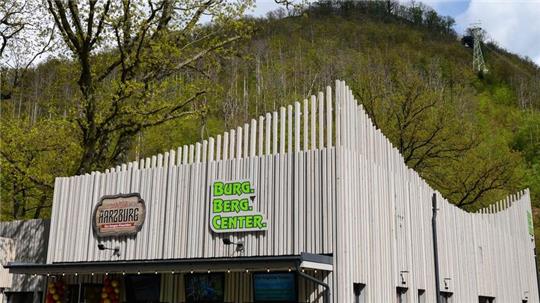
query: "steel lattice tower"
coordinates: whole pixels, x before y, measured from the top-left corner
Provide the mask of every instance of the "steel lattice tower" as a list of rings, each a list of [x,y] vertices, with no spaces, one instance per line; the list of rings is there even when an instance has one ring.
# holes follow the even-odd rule
[[[475,26],[471,28],[471,31],[473,35],[474,40],[473,55],[473,67],[474,71],[484,73],[488,72],[487,71],[481,48],[481,39],[482,41],[481,34],[482,30],[479,26]]]

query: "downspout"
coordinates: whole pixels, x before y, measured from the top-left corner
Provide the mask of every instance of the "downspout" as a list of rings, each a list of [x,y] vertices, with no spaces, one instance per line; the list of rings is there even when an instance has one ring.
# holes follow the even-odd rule
[[[538,257],[536,252],[536,248],[535,246],[533,253],[534,253],[535,261],[536,276],[537,280],[537,291],[540,301],[540,280],[538,268]],[[533,240],[534,242],[534,237]]]
[[[311,276],[306,274],[302,272],[299,266],[298,265],[297,270],[298,274],[303,277],[325,288],[324,295],[324,303],[330,303],[330,288],[328,284]]]
[[[436,195],[437,194],[433,193],[432,200],[432,207],[433,211],[432,222],[433,244],[434,252],[435,277],[436,289],[436,301],[437,303],[441,303],[440,288],[439,262],[438,257],[438,252],[437,231],[436,224],[437,208],[437,204]]]
[[[43,280],[44,285],[44,289],[42,297],[42,303],[46,303],[47,293],[48,295],[48,289],[49,277],[47,274]]]

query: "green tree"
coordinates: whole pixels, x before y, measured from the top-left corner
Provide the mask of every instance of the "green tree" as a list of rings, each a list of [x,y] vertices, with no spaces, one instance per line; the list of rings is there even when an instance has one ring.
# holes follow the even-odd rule
[[[66,176],[71,174],[75,165],[80,149],[77,143],[72,137],[72,125],[69,121],[61,119],[42,119],[30,127],[25,120],[3,118],[0,128],[1,137],[0,144],[0,169],[2,176],[0,180],[2,190],[0,195],[1,205],[1,214],[0,219],[22,219],[48,217],[52,203],[55,176]]]
[[[240,18],[252,4],[250,0],[235,2],[208,0],[177,1],[173,0],[149,1],[145,4],[135,1],[74,1],[48,0],[48,9],[63,38],[64,43],[76,60],[79,73],[77,81],[79,93],[76,99],[77,111],[72,117],[79,129],[79,138],[82,151],[75,173],[84,173],[125,161],[135,136],[142,130],[194,113],[189,106],[205,92],[207,86],[193,78],[193,70],[203,74],[216,68],[216,61],[210,56],[224,54],[224,49],[250,32],[250,27],[245,19]],[[203,15],[211,18],[211,25],[201,25]],[[181,92],[171,99],[171,93],[175,87],[181,87]]]

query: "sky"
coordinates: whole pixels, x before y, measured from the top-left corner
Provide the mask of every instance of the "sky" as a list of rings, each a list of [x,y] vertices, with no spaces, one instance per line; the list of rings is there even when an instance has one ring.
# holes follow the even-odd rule
[[[460,35],[472,23],[480,22],[482,28],[486,30],[488,34],[488,38],[509,51],[520,55],[524,57],[528,57],[540,66],[540,0],[425,0],[416,2],[422,2],[435,9],[440,15],[451,16],[456,20],[456,30]],[[264,16],[268,11],[273,10],[279,7],[273,0],[259,0],[255,2],[257,6],[252,14],[258,16]],[[405,3],[410,1],[399,1]]]

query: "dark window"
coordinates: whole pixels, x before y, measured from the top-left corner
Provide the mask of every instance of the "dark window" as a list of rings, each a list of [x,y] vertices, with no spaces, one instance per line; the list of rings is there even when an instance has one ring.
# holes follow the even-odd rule
[[[297,278],[295,273],[287,272],[279,272],[275,273],[253,273],[253,294],[255,302],[298,302],[297,283],[296,284]]]
[[[353,286],[354,295],[355,299],[355,303],[365,303],[365,286],[367,285],[360,283],[354,283]]]
[[[453,301],[452,297],[453,293],[449,292],[445,292],[443,291],[440,293],[441,297],[441,303],[452,303]]]
[[[224,273],[213,273],[211,274],[187,274],[185,277],[185,281],[186,303],[218,303],[224,301]]]
[[[33,302],[34,294],[33,292],[6,292],[5,294],[7,298],[7,302],[12,303],[22,303]],[[38,293],[38,299],[37,297],[39,303],[41,300],[41,293]]]
[[[148,274],[146,275],[127,275],[125,279],[126,287],[126,298],[128,302],[139,303],[155,303],[159,302],[160,298],[160,275]]]
[[[426,303],[426,299],[425,290],[423,289],[418,289],[418,303]]]
[[[66,294],[67,302],[71,303],[75,303],[79,302],[79,284],[71,284],[67,286],[67,292]]]
[[[81,302],[92,303],[99,303],[101,299],[102,284],[95,284],[85,283],[81,285]]]
[[[403,287],[397,287],[396,289],[396,293],[397,303],[406,303],[406,293],[408,289]]]
[[[495,302],[495,298],[494,297],[480,296],[479,299],[479,303],[493,303]]]

